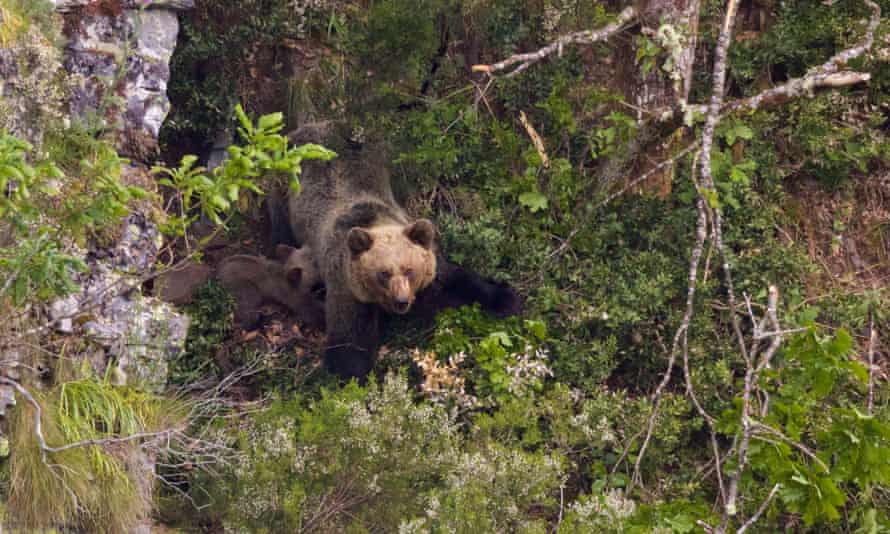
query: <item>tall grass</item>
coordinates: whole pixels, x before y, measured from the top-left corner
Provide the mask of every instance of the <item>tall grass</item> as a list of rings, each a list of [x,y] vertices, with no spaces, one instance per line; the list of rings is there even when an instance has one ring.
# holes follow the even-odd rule
[[[125,532],[147,517],[151,509],[153,473],[144,468],[152,463],[137,441],[100,446],[92,445],[46,454],[46,462],[34,434],[34,412],[24,402],[11,424],[10,496],[8,504],[8,516],[15,528],[36,529],[67,527],[94,532]],[[116,437],[159,430],[174,419],[179,411],[164,401],[129,388],[112,386],[107,380],[83,379],[65,383],[35,397],[43,408],[42,426],[48,445],[57,446],[76,441]]]

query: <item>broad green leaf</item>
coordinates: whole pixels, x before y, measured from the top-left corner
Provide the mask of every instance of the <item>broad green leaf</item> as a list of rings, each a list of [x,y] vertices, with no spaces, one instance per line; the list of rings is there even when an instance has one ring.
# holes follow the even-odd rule
[[[520,204],[528,208],[533,213],[547,208],[548,204],[548,198],[538,192],[527,192],[519,195],[519,200]]]

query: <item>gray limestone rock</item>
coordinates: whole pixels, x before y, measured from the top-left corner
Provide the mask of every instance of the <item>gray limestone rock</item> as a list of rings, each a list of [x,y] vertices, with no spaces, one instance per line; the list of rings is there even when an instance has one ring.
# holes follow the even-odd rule
[[[69,21],[69,27],[73,28],[65,55],[65,68],[79,82],[72,92],[70,107],[73,114],[79,116],[95,113],[119,131],[119,151],[139,161],[156,152],[158,133],[170,107],[166,92],[170,75],[169,62],[176,44],[179,27],[176,10],[190,8],[192,1],[156,1],[149,4],[149,9],[137,9],[142,3],[138,1],[123,2],[119,12],[86,9],[84,0],[57,1],[57,8]]]

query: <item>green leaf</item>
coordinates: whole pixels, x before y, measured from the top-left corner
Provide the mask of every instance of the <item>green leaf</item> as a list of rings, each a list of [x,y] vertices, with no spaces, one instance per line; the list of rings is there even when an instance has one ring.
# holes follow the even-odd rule
[[[234,111],[242,129],[248,134],[252,134],[254,131],[252,123],[247,116],[244,111],[240,103],[236,105]]]
[[[526,326],[529,330],[538,340],[543,341],[546,337],[546,325],[542,321],[536,320],[526,320],[525,323]]]
[[[513,345],[512,341],[507,333],[502,331],[494,332],[489,334],[489,338],[495,340],[503,346],[509,348]]]
[[[831,355],[838,358],[844,356],[849,353],[853,345],[853,340],[849,333],[845,329],[841,328],[837,330],[837,331],[832,341],[827,344],[826,351]]]
[[[707,189],[702,189],[701,193],[705,198],[710,208],[715,209],[720,209],[720,204],[717,192],[713,190]]]
[[[534,213],[547,208],[548,204],[548,198],[538,192],[527,192],[519,195],[519,200],[520,204],[528,208],[532,212]]]
[[[267,132],[276,128],[282,127],[283,121],[283,115],[281,112],[277,112],[261,116],[258,121],[258,126],[259,130]]]

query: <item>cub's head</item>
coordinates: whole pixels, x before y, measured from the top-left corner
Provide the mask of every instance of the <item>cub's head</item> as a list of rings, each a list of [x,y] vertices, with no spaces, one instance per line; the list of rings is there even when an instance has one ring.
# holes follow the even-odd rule
[[[275,257],[283,266],[286,278],[292,288],[311,295],[320,302],[324,302],[325,288],[315,263],[312,251],[308,246],[297,248],[281,244],[275,248]]]
[[[347,234],[347,244],[350,254],[350,288],[354,296],[361,302],[378,304],[390,313],[403,314],[409,311],[417,293],[433,281],[436,270],[436,258],[432,249],[435,232],[433,224],[424,218],[409,225],[381,225],[368,228],[352,227]]]

